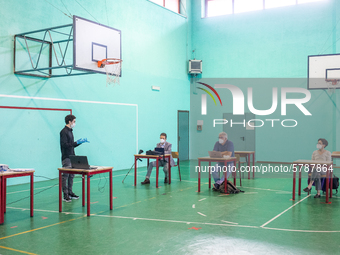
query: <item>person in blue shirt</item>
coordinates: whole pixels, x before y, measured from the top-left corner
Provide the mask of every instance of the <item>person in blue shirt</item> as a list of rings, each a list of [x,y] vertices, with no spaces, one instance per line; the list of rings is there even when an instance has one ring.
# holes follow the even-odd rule
[[[219,139],[215,144],[213,150],[214,151],[220,151],[224,157],[225,156],[234,157],[234,143],[229,140],[228,139],[227,133],[223,132],[222,132],[220,133],[219,134]],[[215,165],[215,168],[213,172],[212,170],[212,175],[215,181],[215,183],[213,186],[214,189],[218,190],[220,186],[223,182],[225,178],[224,173],[222,174],[222,178],[220,178],[220,172],[222,172],[224,165],[225,167],[224,162],[219,162],[219,163]],[[234,166],[234,162],[228,162],[227,165],[227,171],[228,169],[227,177],[227,179],[232,172],[232,167]]]

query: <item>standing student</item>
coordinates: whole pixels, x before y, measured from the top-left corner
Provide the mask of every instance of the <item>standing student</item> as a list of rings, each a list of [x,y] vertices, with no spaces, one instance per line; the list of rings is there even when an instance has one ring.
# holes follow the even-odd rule
[[[75,127],[76,117],[73,115],[66,115],[65,120],[66,125],[60,132],[60,143],[62,158],[62,168],[71,168],[71,162],[69,156],[71,155],[75,155],[74,148],[85,142],[89,142],[86,137],[78,140],[74,143],[73,128]],[[70,199],[79,199],[79,196],[73,193],[72,189],[73,183],[74,174],[62,173],[62,189],[64,194],[63,201],[68,202],[73,201]]]

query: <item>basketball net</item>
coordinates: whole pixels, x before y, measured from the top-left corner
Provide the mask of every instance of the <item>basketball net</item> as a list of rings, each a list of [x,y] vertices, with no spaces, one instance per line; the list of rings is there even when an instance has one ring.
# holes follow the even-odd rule
[[[335,93],[336,87],[337,83],[338,85],[339,80],[337,79],[329,79],[325,81],[328,83],[328,93],[331,94]]]
[[[103,59],[102,61],[98,61],[98,67],[100,68],[104,68],[106,72],[107,77],[106,82],[107,86],[109,84],[114,84],[112,85],[119,84],[120,84],[119,80],[121,73],[122,61],[121,59],[109,58],[107,59]]]

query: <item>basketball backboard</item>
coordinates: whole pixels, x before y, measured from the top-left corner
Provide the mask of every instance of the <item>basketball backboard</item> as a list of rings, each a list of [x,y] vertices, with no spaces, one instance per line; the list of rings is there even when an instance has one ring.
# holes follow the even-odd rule
[[[121,31],[95,22],[77,16],[73,16],[73,59],[74,69],[79,70],[102,73],[107,74],[104,69],[97,66],[98,61],[109,58],[122,59],[121,52]]]
[[[308,89],[336,89],[340,88],[340,83],[337,81],[340,81],[340,54],[331,54],[327,55],[322,55],[308,56]]]

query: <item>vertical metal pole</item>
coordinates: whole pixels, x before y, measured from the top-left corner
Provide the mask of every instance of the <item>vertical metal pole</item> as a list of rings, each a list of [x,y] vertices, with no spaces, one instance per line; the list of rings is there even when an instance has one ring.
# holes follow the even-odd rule
[[[200,188],[201,178],[201,174],[200,169],[201,165],[201,161],[199,158],[198,163],[199,168],[198,177],[198,192],[200,192]]]
[[[326,178],[326,203],[329,203],[329,172],[327,167]]]
[[[299,183],[298,190],[298,195],[301,196],[301,171],[302,167],[300,165],[299,170],[299,181],[298,185]]]
[[[253,178],[255,178],[255,170],[254,172],[255,168],[255,152],[253,152]],[[250,158],[249,157],[249,159],[250,159]]]
[[[89,218],[90,214],[90,175],[89,177],[88,173],[86,173],[87,185],[87,215]]]
[[[33,195],[34,187],[34,176],[32,171],[30,178],[30,216],[33,217],[34,209],[33,211],[34,207],[34,193]]]
[[[328,172],[330,167],[331,167],[330,176],[331,174],[330,179],[330,198],[332,198],[333,181],[333,164],[332,164],[328,166],[327,165],[327,170]]]
[[[171,167],[170,160],[171,162],[171,158],[169,155],[168,160],[168,167],[169,175],[169,179],[168,183],[171,184]]]
[[[0,176],[0,224],[3,224],[4,222],[3,204],[2,190],[3,182],[3,178],[4,177]]]
[[[112,176],[112,168],[109,173],[109,177],[110,181],[109,184],[110,182],[110,192],[109,196],[110,202],[110,210],[114,209],[113,208],[113,203],[112,199],[113,201],[112,194],[112,181],[113,183]]]
[[[158,162],[159,157],[157,157],[156,160],[156,188],[158,188],[158,184],[159,172],[159,160]]]
[[[296,186],[295,188],[296,184],[296,169],[297,168],[293,169],[293,189],[292,200],[295,200],[295,192]]]
[[[62,172],[63,171],[59,170],[59,212],[62,212]]]
[[[249,168],[248,175],[248,179],[250,179],[250,154],[247,154],[247,155],[248,163],[247,161]]]
[[[82,205],[84,208],[85,204],[85,176],[83,172],[82,174]]]
[[[136,186],[137,180],[137,158],[135,155],[135,162],[134,173],[135,171],[134,176],[134,186]]]
[[[211,187],[211,162],[209,159],[209,190]]]
[[[225,186],[224,184],[225,194],[227,194],[227,186],[228,184],[227,179],[227,175],[228,171],[225,171],[224,175],[225,173],[225,182],[224,180],[225,184],[224,182]],[[227,161],[225,161],[225,166],[227,166]]]

